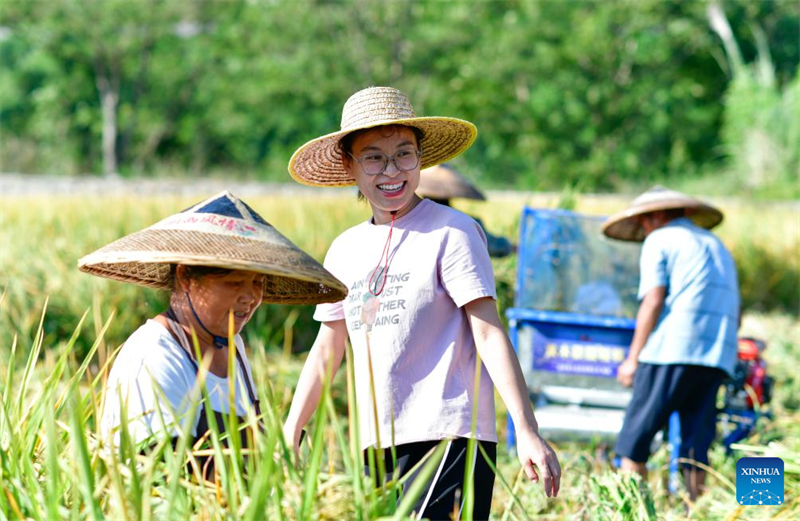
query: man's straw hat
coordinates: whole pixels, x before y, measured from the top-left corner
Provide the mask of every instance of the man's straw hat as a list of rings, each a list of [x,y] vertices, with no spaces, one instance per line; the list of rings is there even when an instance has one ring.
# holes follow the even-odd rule
[[[471,182],[449,165],[438,165],[423,171],[420,176],[419,186],[415,192],[421,197],[442,200],[454,198],[474,199],[483,201],[487,199]]]
[[[420,144],[422,151],[421,168],[425,169],[450,160],[470,147],[477,135],[477,128],[471,123],[462,119],[443,117],[417,117],[407,96],[399,90],[388,87],[371,87],[355,93],[346,102],[343,109],[340,130],[307,142],[294,153],[290,160],[288,169],[293,178],[302,184],[316,186],[351,186],[356,184],[354,180],[348,177],[342,164],[339,143],[342,138],[353,131],[389,125],[402,125],[415,127],[423,131],[424,136]]]
[[[310,304],[341,301],[347,294],[347,288],[317,262],[293,244],[246,204],[230,193],[225,191],[178,213],[166,218],[148,228],[131,234],[117,240],[78,261],[78,268],[82,271],[99,276],[160,289],[172,289],[170,264],[216,267],[257,272],[268,275],[265,283],[263,300],[267,302],[289,304]]]
[[[711,229],[720,223],[723,219],[723,214],[719,209],[680,192],[668,189],[662,186],[655,186],[635,199],[630,207],[609,217],[605,222],[602,228],[603,233],[610,238],[627,241],[642,242],[645,237],[645,232],[639,221],[639,216],[658,211],[676,209],[684,209],[687,217],[700,227]]]

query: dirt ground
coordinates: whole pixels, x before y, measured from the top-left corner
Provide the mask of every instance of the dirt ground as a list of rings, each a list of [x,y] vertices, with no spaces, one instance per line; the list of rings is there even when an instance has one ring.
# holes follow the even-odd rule
[[[31,174],[18,174],[0,173],[0,196],[5,197],[44,195],[131,195],[152,196],[157,194],[181,196],[206,196],[225,190],[230,190],[240,197],[281,194],[290,195],[310,195],[331,196],[351,193],[353,189],[322,189],[304,186],[297,183],[270,183],[249,181],[200,178],[196,179],[152,179],[144,178],[130,179],[119,177],[83,176],[58,176]]]

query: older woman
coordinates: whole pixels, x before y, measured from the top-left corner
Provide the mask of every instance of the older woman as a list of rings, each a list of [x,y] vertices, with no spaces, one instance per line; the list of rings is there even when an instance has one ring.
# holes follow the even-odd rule
[[[224,417],[232,407],[241,420],[249,409],[259,415],[259,406],[241,332],[262,301],[284,303],[319,303],[342,300],[347,290],[321,266],[291,243],[247,205],[228,192],[224,192],[143,230],[119,239],[79,261],[79,269],[96,275],[171,291],[168,310],[147,321],[128,338],[114,362],[108,380],[100,431],[118,443],[123,423],[134,442],[151,441],[160,436],[177,437],[183,427],[197,440],[209,430],[206,412],[200,402],[202,395],[196,385],[201,362],[208,368],[204,381],[211,408],[219,428],[224,430]],[[196,356],[192,336],[197,337],[200,359]],[[228,337],[234,338],[234,345],[229,345]],[[233,358],[236,367],[228,367]]]
[[[422,169],[447,161],[470,147],[477,133],[473,124],[456,118],[416,117],[407,96],[394,88],[374,87],[355,93],[344,105],[341,130],[311,141],[296,151],[288,166],[293,178],[304,184],[322,186],[357,186],[372,209],[372,218],[344,232],[330,246],[324,265],[348,286],[351,295],[344,301],[318,306],[314,317],[321,322],[319,334],[303,369],[283,433],[297,446],[301,431],[318,405],[323,376],[328,367],[339,368],[348,337],[353,346],[360,427],[360,447],[384,450],[388,467],[403,475],[443,440],[447,444],[440,465],[414,508],[421,517],[447,519],[460,510],[465,472],[475,475],[474,517],[481,520],[489,517],[494,475],[481,453],[467,455],[470,437],[479,441],[491,459],[495,458],[496,442],[493,382],[513,417],[518,433],[517,453],[530,479],[538,482],[540,471],[548,497],[559,493],[560,467],[555,453],[540,436],[518,360],[497,315],[494,278],[483,231],[473,219],[453,209],[415,196]],[[465,469],[465,462],[475,460],[475,468]]]

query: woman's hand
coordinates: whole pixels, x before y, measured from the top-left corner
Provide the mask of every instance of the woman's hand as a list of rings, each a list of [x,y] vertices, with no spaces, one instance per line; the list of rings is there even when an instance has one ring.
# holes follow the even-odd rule
[[[529,429],[517,430],[517,449],[518,457],[529,480],[535,483],[539,482],[540,478],[536,470],[538,468],[542,479],[545,492],[548,497],[557,497],[560,488],[561,468],[556,453],[540,435]]]
[[[560,467],[555,451],[538,435],[538,425],[531,404],[526,383],[518,360],[509,339],[501,325],[494,300],[490,298],[479,298],[463,306],[469,319],[478,352],[505,404],[517,428],[517,444],[518,456],[529,479],[537,483],[539,479],[536,469],[541,473],[545,490],[548,497],[556,497],[560,486]]]
[[[293,451],[295,455],[299,457],[299,451],[300,439],[302,430],[296,422],[287,421],[283,427],[283,433],[286,443]]]

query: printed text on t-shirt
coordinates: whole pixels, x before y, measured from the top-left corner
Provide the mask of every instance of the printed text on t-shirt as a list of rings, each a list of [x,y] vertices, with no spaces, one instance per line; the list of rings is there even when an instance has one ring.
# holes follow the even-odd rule
[[[406,300],[402,297],[403,289],[410,277],[410,272],[399,274],[387,274],[386,283],[380,295],[376,296],[366,290],[372,272],[351,285],[345,306],[347,321],[352,332],[366,327],[368,331],[375,327],[379,327],[391,324],[400,324],[400,313],[407,310]]]

